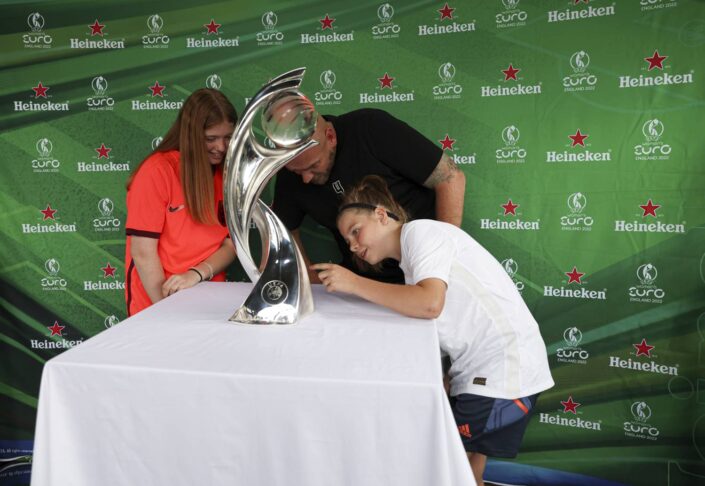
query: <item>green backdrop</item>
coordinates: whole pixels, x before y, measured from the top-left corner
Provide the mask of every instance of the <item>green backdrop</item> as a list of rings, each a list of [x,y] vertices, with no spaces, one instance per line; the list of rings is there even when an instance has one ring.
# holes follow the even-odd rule
[[[488,465],[489,478],[513,484],[705,484],[705,304],[704,189],[705,3],[693,0],[422,1],[368,2],[260,2],[240,0],[217,2],[76,1],[4,3],[0,17],[0,106],[2,174],[0,178],[2,256],[0,262],[0,482],[27,483],[40,375],[45,361],[123,319],[125,179],[174,120],[180,103],[195,89],[209,85],[224,90],[239,111],[265,81],[291,68],[308,67],[303,88],[322,113],[338,114],[361,107],[380,107],[412,125],[452,155],[467,177],[463,228],[502,261],[540,324],[557,386],[542,395],[518,460]],[[331,239],[315,224],[307,224],[302,234],[313,260],[328,260],[335,250]],[[243,271],[234,265],[230,278],[243,280]]]

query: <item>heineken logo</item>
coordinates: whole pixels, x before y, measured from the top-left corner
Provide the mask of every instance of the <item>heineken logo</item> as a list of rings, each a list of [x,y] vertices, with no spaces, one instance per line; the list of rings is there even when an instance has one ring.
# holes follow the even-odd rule
[[[596,290],[590,289],[584,286],[589,282],[582,280],[586,273],[578,270],[577,266],[574,265],[570,271],[562,273],[568,278],[563,281],[561,287],[555,287],[551,285],[544,285],[544,290],[543,295],[547,297],[570,298],[593,300],[607,300],[606,293],[608,289]]]
[[[560,401],[561,407],[558,411],[552,414],[548,413],[539,413],[539,423],[571,428],[601,431],[601,421],[586,420],[577,415],[583,414],[582,410],[577,409],[583,404],[575,401],[572,395],[569,395],[568,399]]]
[[[675,233],[684,234],[686,231],[686,222],[676,223],[665,223],[657,220],[664,215],[656,212],[663,206],[660,204],[655,204],[650,197],[647,202],[637,206],[642,210],[638,213],[634,214],[634,220],[630,222],[626,220],[615,220],[614,232],[655,233]],[[641,220],[637,219],[641,216]]]
[[[636,351],[631,353],[634,359],[630,357],[626,359],[616,356],[609,356],[609,367],[642,372],[652,373],[671,376],[679,376],[678,369],[680,365],[668,365],[660,364],[652,359],[659,357],[651,353],[656,346],[648,344],[647,339],[643,337],[640,343],[633,343],[632,348]]]
[[[90,31],[84,34],[89,37],[83,39],[77,38],[71,38],[69,41],[69,47],[72,49],[125,49],[125,39],[112,39],[104,38],[109,35],[104,30],[107,24],[101,24],[97,18],[96,18],[93,23],[88,25]],[[95,35],[99,38],[94,39]]]
[[[598,17],[602,17],[615,15],[615,4],[613,3],[612,5],[599,7],[595,7],[588,4],[585,8],[567,9],[562,11],[556,10],[552,10],[547,13],[549,23],[570,21],[588,19]]]
[[[508,198],[506,203],[498,205],[502,209],[497,213],[497,217],[493,220],[486,218],[480,218],[480,229],[507,230],[536,231],[540,229],[540,219],[532,220],[525,220],[521,218],[523,213],[517,209],[523,205],[517,203],[510,198]]]
[[[206,30],[201,32],[201,37],[186,37],[186,48],[210,48],[233,47],[239,47],[239,36],[231,38],[220,37],[222,33],[220,30],[223,24],[217,23],[212,17],[209,23],[203,25]]]
[[[476,24],[474,19],[469,22],[456,22],[456,7],[451,7],[447,1],[441,9],[436,9],[436,13],[440,15],[435,18],[438,23],[431,25],[418,25],[418,35],[422,36],[451,34],[473,32],[476,30]]]
[[[642,58],[646,65],[641,69],[647,73],[638,76],[624,75],[619,77],[619,88],[634,88],[658,86],[669,85],[692,84],[694,81],[694,70],[686,73],[672,74],[665,71],[670,70],[671,66],[663,63],[671,56],[660,54],[657,48],[650,56]]]

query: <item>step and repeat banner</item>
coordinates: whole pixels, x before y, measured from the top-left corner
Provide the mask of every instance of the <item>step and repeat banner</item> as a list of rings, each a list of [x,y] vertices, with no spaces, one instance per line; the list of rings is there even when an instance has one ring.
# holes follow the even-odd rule
[[[693,0],[420,1],[370,2],[259,2],[247,0],[199,4],[181,0],[163,3],[78,0],[74,2],[17,3],[1,7],[0,59],[2,251],[0,263],[0,483],[28,483],[39,380],[43,365],[49,359],[124,319],[125,181],[132,170],[157,145],[187,96],[196,88],[213,87],[222,90],[240,111],[261,85],[282,72],[301,66],[308,68],[303,89],[323,114],[338,114],[363,107],[378,107],[409,123],[451,155],[467,177],[463,228],[500,260],[540,324],[557,386],[542,395],[518,460],[489,464],[486,477],[509,484],[590,484],[668,485],[705,484],[705,227],[705,3]],[[302,234],[313,261],[336,258],[333,240],[316,224],[307,223]],[[232,280],[245,280],[237,263],[229,272]]]

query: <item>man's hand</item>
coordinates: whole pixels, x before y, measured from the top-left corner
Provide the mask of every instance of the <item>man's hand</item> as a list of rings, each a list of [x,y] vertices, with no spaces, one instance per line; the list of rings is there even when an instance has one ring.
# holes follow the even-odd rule
[[[351,271],[339,265],[330,263],[320,263],[309,266],[309,268],[319,272],[318,276],[328,292],[339,292],[351,294],[355,294],[356,289],[359,287],[357,281],[359,277]]]

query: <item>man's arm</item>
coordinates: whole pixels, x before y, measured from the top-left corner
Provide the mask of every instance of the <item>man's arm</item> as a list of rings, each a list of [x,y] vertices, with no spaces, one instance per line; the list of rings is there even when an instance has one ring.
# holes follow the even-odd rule
[[[311,262],[307,255],[302,242],[299,229],[294,230],[290,230],[292,235],[301,252],[305,262],[307,271],[308,271],[309,279],[311,284],[320,284],[322,283],[316,271],[311,269]]]
[[[423,184],[426,187],[434,190],[436,198],[436,219],[461,227],[465,192],[465,176],[452,159],[444,153],[437,165],[431,174]]]

